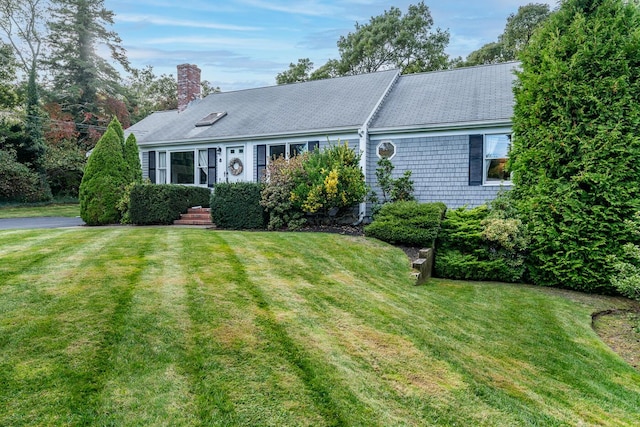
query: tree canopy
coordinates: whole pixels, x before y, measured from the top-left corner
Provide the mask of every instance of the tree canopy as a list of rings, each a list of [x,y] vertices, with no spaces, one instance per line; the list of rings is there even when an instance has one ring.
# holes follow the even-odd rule
[[[550,15],[550,10],[548,4],[534,3],[530,3],[519,7],[517,13],[513,13],[509,15],[503,33],[499,36],[497,41],[488,43],[484,45],[479,49],[470,53],[460,66],[466,66],[498,63],[516,60],[518,53],[524,49],[528,43],[534,32]]]
[[[52,95],[72,114],[77,122],[89,125],[97,124],[95,117],[98,111],[97,94],[115,95],[120,92],[120,77],[118,71],[104,58],[97,53],[97,44],[101,43],[109,47],[111,59],[128,70],[128,62],[125,51],[120,45],[121,41],[116,33],[107,28],[114,23],[113,12],[105,8],[103,0],[56,0],[50,9],[51,17],[48,23],[49,31],[48,40],[50,47],[47,64],[53,76],[53,88]],[[79,130],[81,134],[86,136],[86,129],[83,125]]]
[[[624,243],[636,243],[637,237],[626,224],[640,208],[640,63],[640,10],[637,3],[623,0],[566,0],[531,39],[520,55],[522,62],[515,91],[514,137],[510,160],[514,183],[513,196],[532,237],[530,260],[531,279],[537,284],[556,285],[589,291],[612,291],[609,279],[613,269],[606,256],[619,254]]]
[[[356,23],[354,31],[345,36],[341,36],[337,42],[340,58],[330,60],[313,72],[313,64],[309,58],[300,58],[296,64],[290,63],[289,68],[275,76],[278,84],[291,83],[365,73],[397,68],[406,74],[444,69],[450,65],[449,56],[444,52],[449,42],[449,31],[438,28],[433,29],[434,22],[428,7],[422,1],[415,5],[410,5],[405,15],[398,7],[392,7],[380,15],[373,17],[365,24]]]

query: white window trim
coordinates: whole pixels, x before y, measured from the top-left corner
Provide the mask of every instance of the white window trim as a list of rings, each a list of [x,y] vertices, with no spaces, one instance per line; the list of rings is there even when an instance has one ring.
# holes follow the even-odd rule
[[[175,184],[171,182],[172,171],[171,168],[171,153],[177,153],[192,152],[194,155],[194,170],[193,168],[194,183],[190,184],[178,184],[180,185],[204,187],[207,187],[207,183],[201,184],[199,182],[199,171],[200,167],[198,163],[198,159],[199,151],[206,151],[210,148],[216,149],[219,147],[213,146],[208,146],[204,147],[199,147],[184,149],[176,149],[160,151],[156,152],[157,159],[156,160],[157,167],[156,180],[156,184]],[[160,168],[160,153],[165,153],[166,157],[166,168]],[[162,169],[166,170],[165,182],[160,182],[160,171]],[[208,176],[208,154],[207,157],[207,164],[203,167],[206,169],[206,173]]]
[[[158,151],[156,154],[157,157],[156,162],[157,167],[156,182],[158,184],[166,184],[168,175],[168,160],[167,160],[169,156],[167,151]],[[162,154],[164,154],[164,167],[161,167],[160,159]],[[164,181],[161,181],[161,171],[165,172],[164,173]]]
[[[396,156],[397,152],[397,146],[393,141],[389,140],[382,140],[377,144],[376,149],[376,156],[380,159],[384,158],[379,154],[380,147],[384,144],[391,144],[393,147],[393,154],[385,159],[391,160]]]
[[[486,154],[487,146],[487,137],[494,135],[509,135],[510,139],[509,152],[511,148],[512,138],[512,132],[493,132],[491,133],[483,134],[483,155],[482,159],[483,175],[483,186],[509,186],[513,185],[512,180],[490,181],[487,180],[487,152]],[[497,159],[497,157],[493,157],[490,159]],[[508,160],[509,156],[507,155],[506,159]]]

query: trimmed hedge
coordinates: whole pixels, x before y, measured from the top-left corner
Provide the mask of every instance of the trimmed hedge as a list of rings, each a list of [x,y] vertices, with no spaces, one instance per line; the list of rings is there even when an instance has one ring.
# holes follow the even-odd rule
[[[439,232],[442,218],[447,207],[442,203],[431,203],[423,204],[413,201],[401,201],[383,205],[373,222],[364,229],[366,236],[375,238],[389,243],[430,248],[434,246],[434,242]]]
[[[138,184],[132,187],[130,194],[130,208],[129,212],[131,224],[139,225],[162,224],[167,225],[180,218],[180,214],[186,212],[189,207],[198,206],[209,207],[210,189],[201,187],[187,186],[169,184]]]
[[[226,183],[216,184],[211,195],[211,214],[212,220],[218,227],[230,229],[261,229],[265,228],[267,217],[263,207],[260,205],[261,195],[263,184],[259,183],[242,182],[240,183]]]

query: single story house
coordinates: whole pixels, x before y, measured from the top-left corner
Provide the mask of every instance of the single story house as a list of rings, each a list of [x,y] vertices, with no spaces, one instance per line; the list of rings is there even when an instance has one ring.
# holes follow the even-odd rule
[[[178,67],[179,106],[177,110],[157,112],[130,127],[126,132],[135,134],[140,148],[143,175],[154,183],[173,183],[211,187],[220,182],[259,181],[269,160],[275,156],[292,156],[304,151],[324,147],[339,140],[362,152],[361,164],[368,186],[376,187],[375,174],[378,158],[388,157],[394,165],[394,177],[411,170],[417,199],[422,202],[441,201],[453,208],[465,205],[476,206],[493,199],[501,188],[510,186],[509,176],[504,170],[511,139],[511,121],[514,100],[512,90],[517,62],[499,64],[406,75],[394,70],[308,82],[218,93],[199,99],[200,69],[187,63]],[[363,203],[361,217],[368,214]]]

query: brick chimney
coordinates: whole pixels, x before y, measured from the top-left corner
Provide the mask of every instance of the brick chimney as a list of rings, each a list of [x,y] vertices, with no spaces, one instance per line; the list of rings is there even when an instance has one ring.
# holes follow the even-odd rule
[[[188,104],[192,101],[200,98],[201,88],[200,84],[201,82],[201,70],[196,65],[190,64],[182,64],[177,66],[178,107],[178,111],[180,112],[187,108]]]

